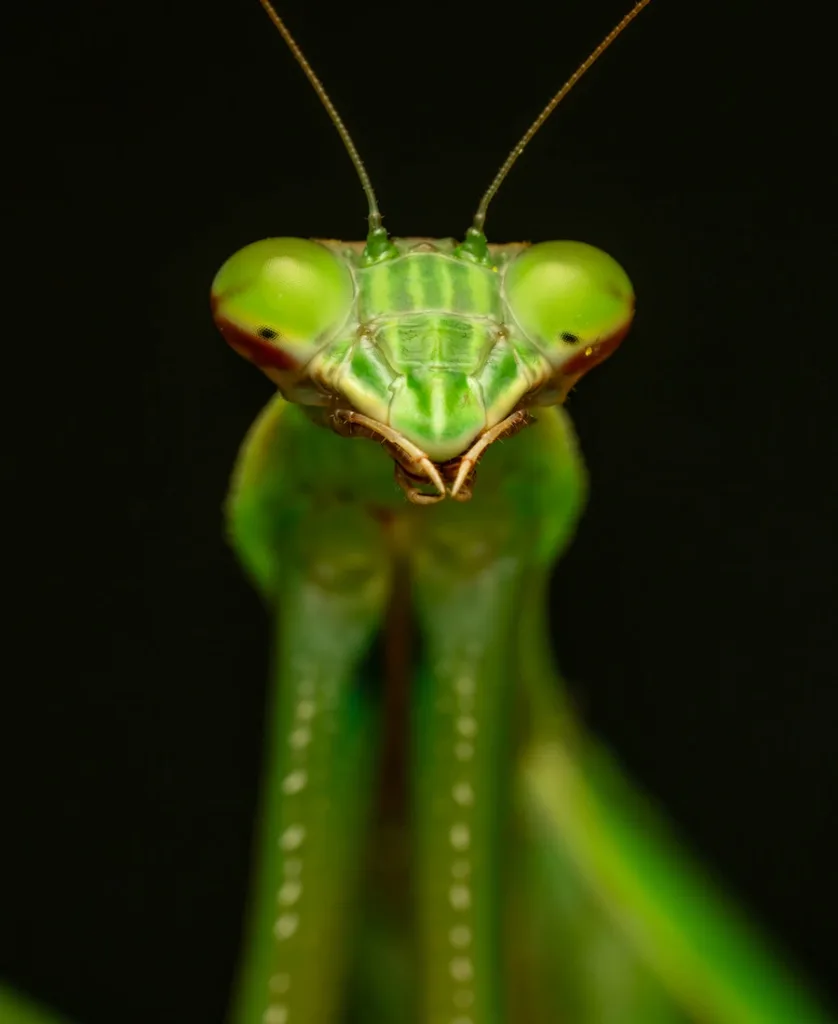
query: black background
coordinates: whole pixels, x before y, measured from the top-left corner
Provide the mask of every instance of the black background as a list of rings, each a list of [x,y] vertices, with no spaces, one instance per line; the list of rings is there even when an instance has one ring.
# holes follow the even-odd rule
[[[268,234],[360,238],[366,206],[340,143],[298,69],[255,1],[116,4],[94,3],[23,7],[7,25],[5,72],[5,296],[6,668],[2,689],[2,838],[0,842],[0,971],[84,1024],[220,1023],[235,958],[257,779],[268,638],[264,615],[222,541],[221,503],[238,443],[272,386],[224,346],[208,318],[207,293],[213,273],[235,248]],[[508,179],[486,222],[491,241],[576,238],[604,247],[627,267],[638,293],[637,325],[617,356],[587,379],[569,401],[592,475],[592,499],[582,528],[554,583],[556,645],[589,726],[605,739],[725,887],[824,992],[838,995],[836,679],[836,372],[833,58],[820,15],[800,4],[772,17],[765,4],[699,5],[656,0],[557,112]],[[546,15],[530,4],[489,17],[486,4],[342,5],[287,0],[281,10],[334,97],[364,156],[394,234],[460,235],[495,168],[543,102],[625,10],[617,0],[566,0]]]

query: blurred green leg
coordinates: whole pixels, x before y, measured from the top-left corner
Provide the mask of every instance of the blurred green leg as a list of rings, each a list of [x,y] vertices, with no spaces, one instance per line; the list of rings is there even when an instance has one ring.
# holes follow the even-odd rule
[[[232,1019],[235,1024],[336,1024],[345,998],[346,972],[363,840],[368,824],[377,741],[376,697],[360,674],[364,659],[381,624],[389,586],[389,553],[376,524],[355,507],[345,506],[318,511],[310,508],[300,520],[300,533],[288,537],[288,568],[278,595],[275,694],[271,716],[260,842],[250,925],[238,997]]]
[[[526,793],[525,776],[516,772],[516,826],[521,830],[514,847],[513,905],[521,935],[520,950],[513,951],[514,970],[522,997],[521,1015],[517,1019],[528,1024],[555,1024],[560,1021],[584,1024],[686,1024],[686,1020],[626,935],[619,929],[579,873],[559,830],[537,813]],[[524,593],[520,611],[518,696],[525,704],[524,748],[543,722],[548,704],[551,719],[557,724],[552,741],[572,749],[576,741],[575,725],[549,644],[547,579],[543,570],[534,574]]]
[[[496,547],[477,540],[474,526],[455,509],[442,529],[429,536],[414,560],[414,587],[422,639],[421,658],[414,697],[413,756],[414,873],[417,906],[422,1024],[499,1024],[505,1019],[501,953],[503,870],[500,853],[507,806],[512,668],[511,642],[521,571],[516,558],[485,554]]]

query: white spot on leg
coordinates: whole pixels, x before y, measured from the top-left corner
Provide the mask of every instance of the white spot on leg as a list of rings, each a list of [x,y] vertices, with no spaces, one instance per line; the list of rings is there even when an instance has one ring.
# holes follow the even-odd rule
[[[290,905],[298,900],[302,892],[302,884],[294,878],[284,883],[279,890],[278,895],[278,903],[286,905]]]
[[[468,886],[463,884],[453,884],[449,890],[449,898],[452,908],[456,910],[465,910],[469,908],[471,904],[471,892]]]
[[[307,782],[307,772],[301,768],[290,773],[283,779],[282,788],[285,793],[291,795],[299,792],[303,790]]]
[[[460,822],[453,825],[450,830],[449,836],[450,844],[455,850],[462,851],[468,849],[471,837],[469,827],[464,823]]]
[[[476,685],[474,678],[470,676],[464,675],[457,678],[455,685],[455,689],[458,695],[467,697],[475,695]]]
[[[465,925],[459,925],[452,927],[449,933],[449,940],[451,945],[456,948],[464,948],[470,945],[472,938],[471,929]]]
[[[461,806],[471,806],[474,801],[474,792],[470,783],[466,782],[459,782],[453,787],[452,794],[454,801]]]
[[[268,1008],[263,1015],[263,1024],[287,1024],[288,1018],[288,1012],[286,1007],[281,1005],[276,1005]]]
[[[311,730],[306,726],[302,726],[292,731],[289,736],[289,745],[295,750],[302,750],[311,742]]]
[[[470,981],[473,977],[473,967],[471,959],[467,956],[459,956],[453,958],[449,964],[449,968],[451,976],[455,981],[464,982]]]
[[[300,700],[297,705],[296,710],[296,716],[301,721],[309,721],[314,717],[316,710],[316,706],[313,700]],[[299,692],[303,693],[302,686],[299,686]]]
[[[472,738],[477,734],[478,728],[477,720],[473,716],[467,715],[462,715],[457,718],[456,725],[457,731],[463,736],[467,738]]]
[[[295,913],[284,913],[276,921],[273,929],[275,937],[279,940],[284,940],[289,938],[296,932],[299,922],[299,916]]]
[[[290,851],[298,849],[302,844],[305,838],[305,828],[301,825],[291,825],[285,830],[280,838],[280,845],[283,850]]]

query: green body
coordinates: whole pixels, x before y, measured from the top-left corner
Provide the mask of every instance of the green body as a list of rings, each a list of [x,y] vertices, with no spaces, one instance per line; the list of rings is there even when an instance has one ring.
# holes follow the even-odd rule
[[[585,477],[569,421],[552,403],[623,335],[634,310],[629,280],[609,257],[575,243],[487,248],[483,261],[445,241],[397,240],[380,260],[359,245],[325,244],[341,268],[324,261],[342,299],[315,337],[290,337],[285,311],[303,274],[296,265],[264,270],[277,256],[323,267],[322,244],[273,240],[242,250],[217,276],[213,296],[216,319],[237,348],[262,366],[298,406],[277,397],[260,417],[243,447],[228,504],[231,539],[276,621],[275,692],[257,878],[234,1024],[332,1024],[344,1020],[428,1024],[589,1024],[684,1021],[767,1024],[826,1020],[724,909],[661,834],[653,816],[575,724],[553,667],[543,617],[548,573],[571,536],[584,501]],[[407,436],[444,471],[477,437],[517,410],[527,409],[528,429],[489,447],[469,503],[411,504],[392,480],[389,455],[380,444],[346,437],[334,413],[338,408],[356,409]],[[301,359],[279,369],[255,340],[268,334],[272,345]],[[265,275],[283,296],[282,308],[263,301]],[[577,289],[577,313],[561,288]]]
[[[288,1009],[288,1020],[335,1021],[346,996],[346,971],[367,930],[384,929],[390,949],[401,948],[416,990],[424,1005],[421,1020],[444,1020],[470,992],[472,1020],[501,1021],[504,973],[499,960],[503,909],[499,901],[509,869],[507,803],[513,750],[519,740],[511,718],[516,705],[519,609],[539,581],[574,517],[581,497],[570,439],[553,413],[517,440],[513,461],[487,458],[480,482],[481,498],[468,505],[446,502],[433,508],[410,506],[394,484],[386,455],[371,442],[345,440],[315,426],[301,411],[278,400],[263,415],[249,441],[229,505],[233,534],[242,558],[278,616],[277,683],[273,763],[265,812],[262,869],[251,941],[250,974],[235,1021],[261,1021],[268,974],[288,975],[289,986],[272,1004]],[[407,688],[411,721],[399,744],[409,765],[407,807],[397,794],[389,813],[382,813],[375,777],[387,728],[388,685]],[[408,636],[404,624],[370,655],[398,586],[406,588],[417,638]],[[287,907],[297,918],[293,935],[277,924],[287,912],[281,889],[288,882],[288,859],[301,886]],[[305,838],[289,850],[281,838],[299,826]],[[287,782],[306,772],[305,788],[289,795]],[[291,738],[303,722],[308,735],[305,746]],[[521,501],[523,479],[541,482]],[[559,449],[567,456],[551,467],[550,452]],[[392,647],[414,649],[409,661]],[[451,969],[459,955],[461,981]],[[469,941],[451,941],[457,928]],[[393,667],[407,678],[386,678]]]
[[[370,239],[365,246],[281,239],[257,243],[228,260],[212,288],[215,317],[229,342],[268,372],[282,390],[259,417],[242,447],[227,507],[231,541],[274,621],[276,641],[266,736],[265,782],[240,978],[229,1024],[792,1024],[826,1024],[827,1017],[685,861],[651,811],[574,719],[553,664],[545,615],[548,574],[571,537],[585,500],[585,475],[570,423],[559,406],[571,384],[619,343],[633,315],[633,296],[625,274],[607,255],[577,243],[488,247],[472,235],[465,243]],[[47,1020],[40,1010],[0,992],[0,1020],[34,1024]]]

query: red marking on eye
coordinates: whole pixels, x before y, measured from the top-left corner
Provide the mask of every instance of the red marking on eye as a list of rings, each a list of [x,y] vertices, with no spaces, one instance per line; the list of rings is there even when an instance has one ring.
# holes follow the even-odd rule
[[[217,313],[218,299],[211,297],[211,307],[216,325],[227,343],[236,351],[261,369],[273,369],[285,371],[298,369],[300,364],[284,350],[257,335],[243,329]]]
[[[560,371],[563,376],[570,376],[579,377],[609,357],[618,347],[627,334],[632,322],[630,318],[627,322],[611,335],[599,340],[592,345],[580,345],[579,350],[562,366]]]

